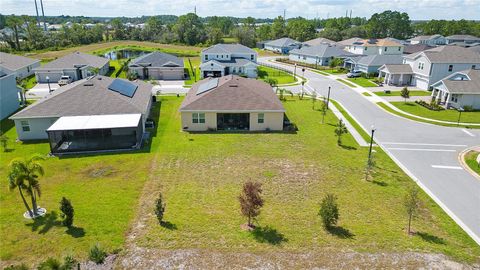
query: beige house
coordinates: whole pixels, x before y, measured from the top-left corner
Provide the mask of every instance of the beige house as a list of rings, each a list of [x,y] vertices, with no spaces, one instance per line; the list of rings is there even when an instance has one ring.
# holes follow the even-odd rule
[[[241,130],[260,131],[278,131],[283,130],[284,118],[285,109],[270,85],[258,80],[245,78],[234,75],[230,75],[218,78],[209,78],[201,81],[192,86],[180,108],[183,130],[188,131],[226,130],[227,131]]]

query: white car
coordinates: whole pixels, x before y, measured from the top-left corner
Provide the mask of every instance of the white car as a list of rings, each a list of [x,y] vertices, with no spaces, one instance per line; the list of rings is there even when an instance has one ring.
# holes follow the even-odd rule
[[[61,79],[58,82],[59,86],[67,85],[68,84],[72,82],[72,78],[70,76],[66,75],[62,76],[61,75]]]
[[[354,70],[352,71],[346,74],[348,75],[345,75],[349,78],[351,78],[360,77],[362,73],[363,72],[356,70]]]

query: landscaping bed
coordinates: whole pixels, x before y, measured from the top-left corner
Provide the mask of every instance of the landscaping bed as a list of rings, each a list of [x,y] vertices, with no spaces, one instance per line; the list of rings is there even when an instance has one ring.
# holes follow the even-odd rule
[[[445,121],[456,122],[458,121],[459,113],[458,111],[451,109],[437,111],[431,110],[415,102],[391,102],[391,104],[403,111],[414,115],[432,119]],[[480,112],[462,112],[460,122],[467,123],[480,123]]]

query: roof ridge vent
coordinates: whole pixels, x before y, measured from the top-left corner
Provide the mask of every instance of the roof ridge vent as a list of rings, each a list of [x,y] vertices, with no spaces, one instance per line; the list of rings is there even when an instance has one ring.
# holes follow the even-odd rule
[[[91,86],[95,85],[91,82],[87,81],[87,82],[82,85],[84,86]]]

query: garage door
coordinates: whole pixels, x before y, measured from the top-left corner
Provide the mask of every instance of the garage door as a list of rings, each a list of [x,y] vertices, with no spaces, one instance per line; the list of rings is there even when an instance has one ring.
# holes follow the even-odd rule
[[[38,73],[37,76],[38,82],[43,83],[47,83],[47,80],[46,78],[48,75],[50,83],[54,83],[58,82],[63,74],[61,73],[54,73],[50,72],[48,73]]]
[[[179,80],[183,79],[183,71],[181,70],[164,70],[162,71],[163,75],[162,78],[164,80]]]
[[[416,81],[416,87],[424,90],[428,90],[428,81],[420,79],[417,78]]]

